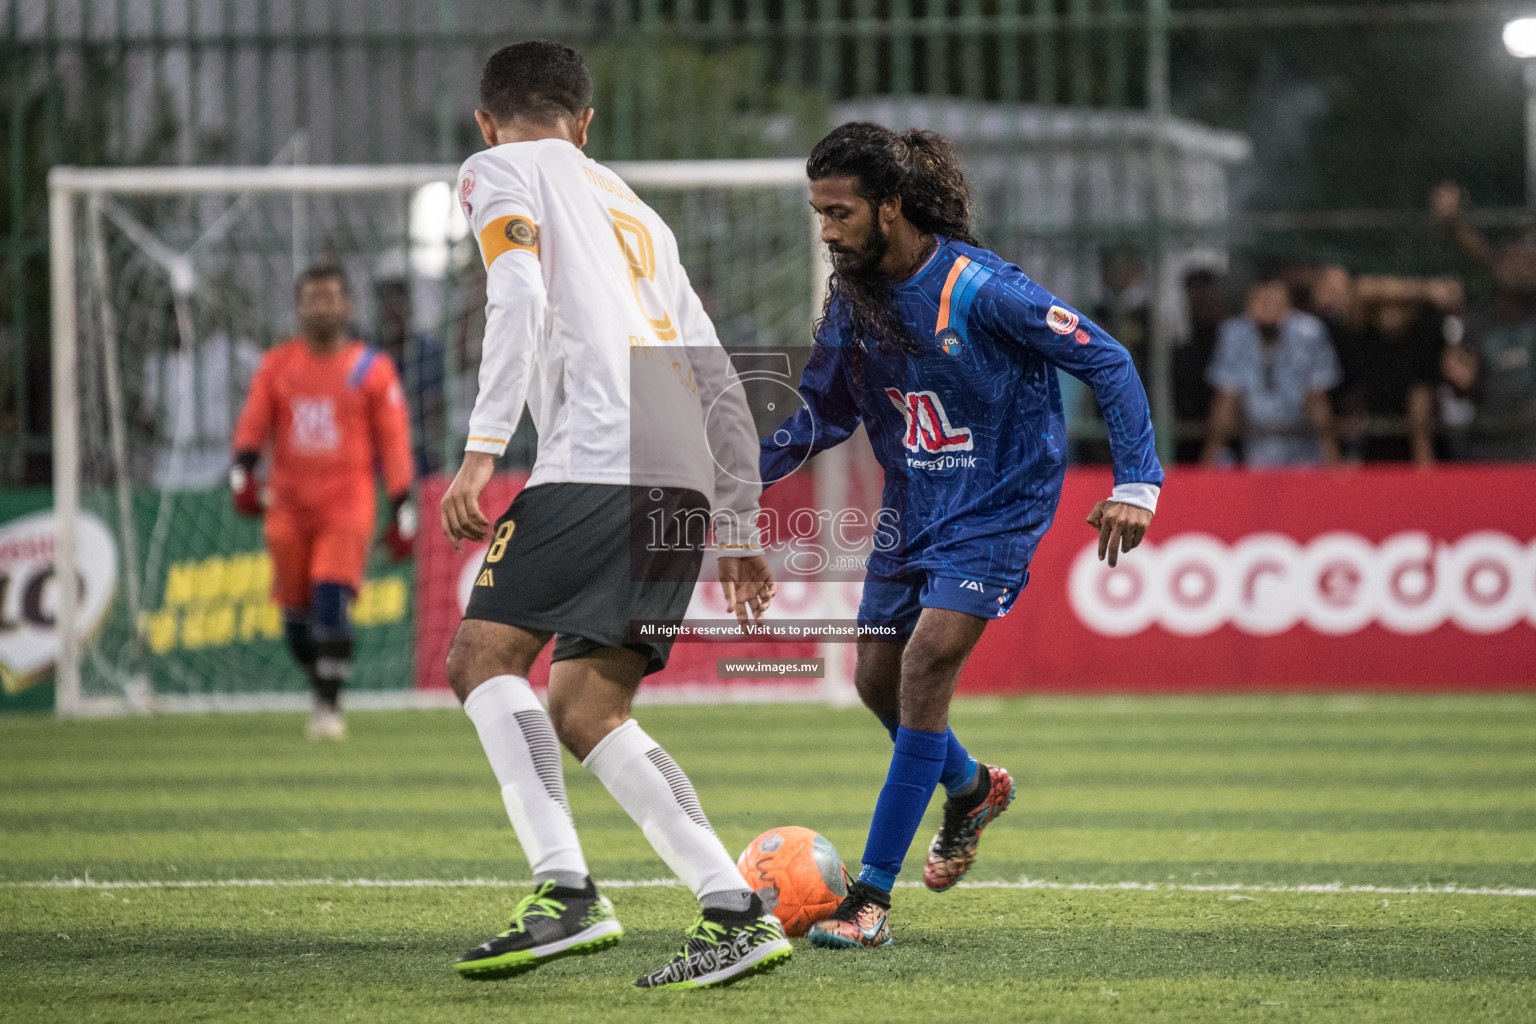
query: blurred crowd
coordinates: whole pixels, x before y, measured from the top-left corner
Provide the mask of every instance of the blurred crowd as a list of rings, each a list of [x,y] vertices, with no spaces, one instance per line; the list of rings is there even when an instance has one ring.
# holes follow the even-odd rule
[[[1470,288],[1458,276],[1414,277],[1354,273],[1343,264],[1280,262],[1235,281],[1217,266],[1195,265],[1182,275],[1182,328],[1171,355],[1175,461],[1219,466],[1280,467],[1372,462],[1536,461],[1536,244],[1523,237],[1495,243],[1467,221],[1460,189],[1449,184],[1434,191],[1430,207],[1448,242],[1461,254]],[[233,419],[261,356],[257,344],[233,331],[216,331],[187,347],[179,346],[176,311],[167,305],[160,344],[146,359],[135,406],[146,444],[134,448],[154,457],[142,470],[162,489],[214,486],[226,472]],[[381,272],[371,286],[355,335],[367,338],[396,362],[410,412],[416,474],[452,471],[474,395],[483,292],[465,293],[455,329],[440,334],[420,327],[407,277]],[[1101,262],[1102,299],[1086,311],[1127,348],[1150,387],[1151,297],[1146,259],[1133,249],[1109,252]],[[1082,387],[1068,402],[1074,462],[1109,462],[1110,452],[1091,392]],[[722,340],[746,348],[776,343],[770,332],[745,317],[720,321]],[[537,441],[530,422],[524,422],[508,447],[509,464],[531,465]]]
[[[1256,271],[1238,294],[1220,270],[1193,268],[1183,278],[1186,329],[1175,348],[1172,367],[1178,462],[1265,467],[1371,462],[1508,461],[1536,459],[1536,245],[1523,238],[1495,245],[1467,222],[1460,188],[1443,184],[1431,197],[1431,211],[1484,286],[1473,301],[1459,276],[1413,277],[1355,274],[1341,264],[1285,263]],[[1092,311],[1096,320],[1130,349],[1146,381],[1149,304],[1144,262],[1133,251],[1108,254],[1101,268],[1106,298]],[[1107,444],[1091,440],[1078,444],[1078,461],[1107,461]]]

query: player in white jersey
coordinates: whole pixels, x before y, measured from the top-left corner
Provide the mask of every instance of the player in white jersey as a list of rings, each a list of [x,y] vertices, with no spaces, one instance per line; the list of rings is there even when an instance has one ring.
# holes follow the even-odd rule
[[[770,969],[792,955],[781,926],[750,891],[708,822],[687,776],[629,714],[641,677],[666,665],[669,642],[641,639],[632,622],[681,620],[700,570],[705,529],[713,522],[728,608],[743,621],[762,614],[774,592],[753,525],[760,490],[756,431],[726,355],[682,267],[671,231],[612,171],[584,156],[592,85],[578,54],[561,44],[526,41],[492,55],[483,70],[477,119],[489,149],[467,159],[460,173],[460,201],[480,243],[487,270],[487,319],[477,395],[463,464],[442,502],[443,529],[451,541],[491,541],[448,660],[449,679],[479,733],[538,888],[515,908],[511,927],[457,961],[467,978],[506,977],[558,956],[592,952],[617,942],[623,929],[590,878],[565,795],[559,743],[598,776],[670,867],[700,899],[701,911],[676,958],[635,983],[642,987],[709,987]],[[526,404],[539,431],[538,457],[528,484],[494,526],[483,517],[477,502]],[[528,668],[554,636],[547,714],[527,683]]]

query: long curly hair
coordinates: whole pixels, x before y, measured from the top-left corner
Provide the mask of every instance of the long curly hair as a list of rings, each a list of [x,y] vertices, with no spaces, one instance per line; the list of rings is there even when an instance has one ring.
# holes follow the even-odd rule
[[[979,244],[971,232],[971,194],[949,141],[936,133],[915,128],[899,133],[871,122],[848,122],[834,129],[815,146],[807,162],[807,175],[812,182],[831,177],[852,177],[857,183],[857,193],[874,207],[894,196],[900,197],[902,215],[923,234],[936,235],[974,245]],[[841,301],[850,316],[851,338],[862,343],[892,344],[911,352],[917,345],[896,310],[892,295],[892,283],[867,262],[854,268],[835,259],[832,280],[817,328],[829,319],[834,301]],[[884,237],[870,238],[875,254],[883,254]]]

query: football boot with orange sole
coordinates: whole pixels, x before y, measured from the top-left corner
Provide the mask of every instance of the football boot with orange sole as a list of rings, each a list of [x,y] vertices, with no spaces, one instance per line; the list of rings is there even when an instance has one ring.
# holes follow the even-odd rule
[[[830,917],[813,925],[806,934],[812,945],[821,948],[872,948],[891,944],[892,938],[888,922],[889,910],[889,895],[860,882],[854,882],[849,888],[848,893]]]
[[[924,870],[924,884],[930,891],[941,892],[951,888],[963,878],[975,862],[981,831],[1012,804],[1016,794],[1013,780],[1004,768],[980,763],[977,770],[987,772],[988,791],[979,801],[950,798],[945,803],[943,825],[930,844]]]

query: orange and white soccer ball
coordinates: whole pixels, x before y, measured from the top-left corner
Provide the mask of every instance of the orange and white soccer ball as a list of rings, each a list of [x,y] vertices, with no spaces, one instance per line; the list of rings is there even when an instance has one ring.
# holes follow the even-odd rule
[[[801,936],[814,924],[829,917],[847,893],[848,876],[838,852],[828,840],[811,829],[795,826],[785,826],[770,830],[755,838],[738,859],[737,865],[748,885],[757,893],[766,910],[778,916],[788,936]]]

